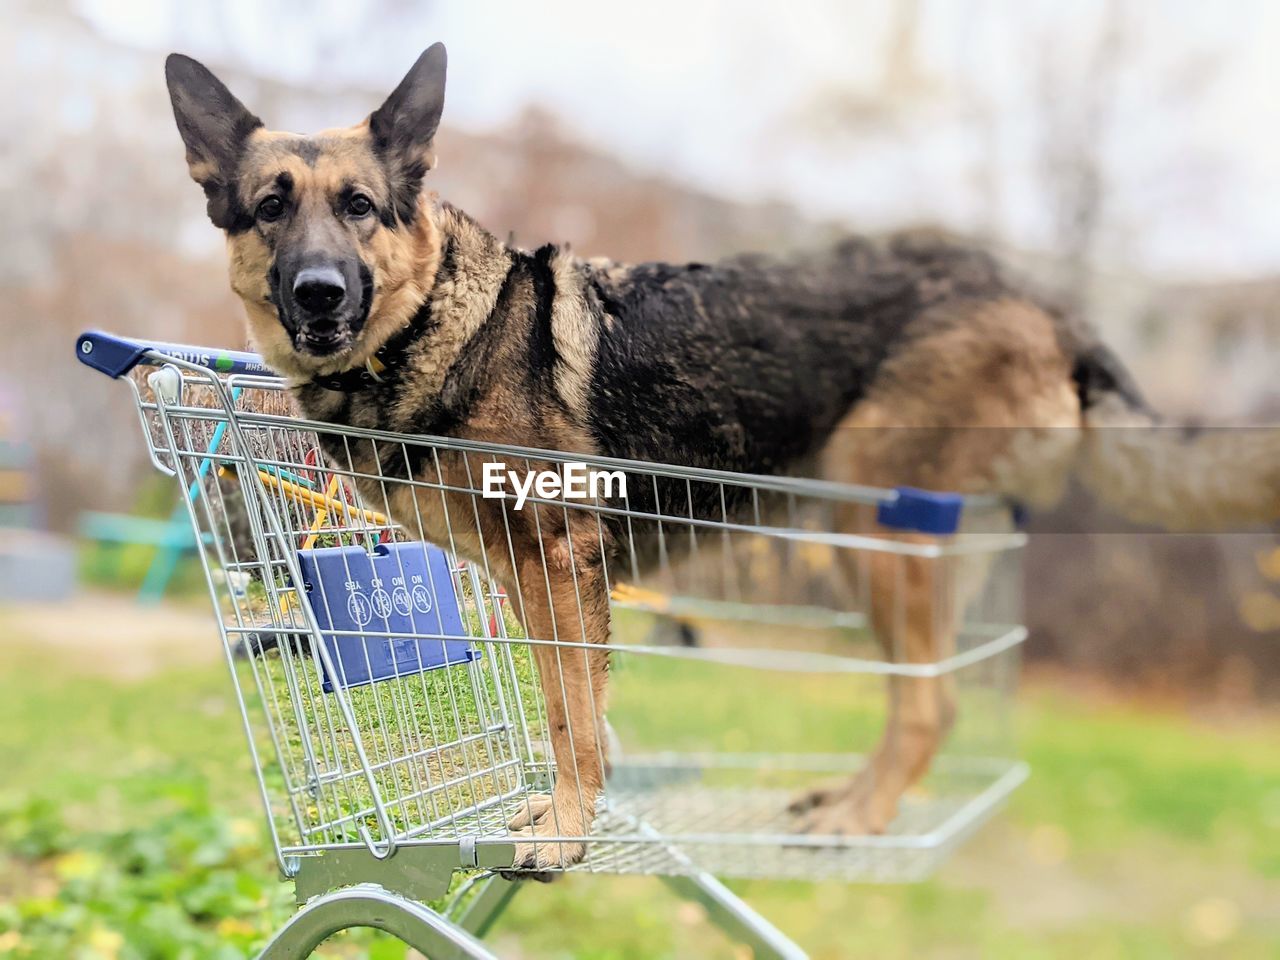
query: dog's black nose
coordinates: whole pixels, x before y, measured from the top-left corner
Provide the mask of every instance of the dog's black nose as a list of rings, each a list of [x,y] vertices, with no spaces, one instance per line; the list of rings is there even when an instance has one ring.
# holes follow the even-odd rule
[[[300,271],[294,281],[293,292],[296,302],[309,312],[318,314],[330,312],[340,305],[345,297],[346,287],[341,273],[333,267],[321,266],[306,268]]]

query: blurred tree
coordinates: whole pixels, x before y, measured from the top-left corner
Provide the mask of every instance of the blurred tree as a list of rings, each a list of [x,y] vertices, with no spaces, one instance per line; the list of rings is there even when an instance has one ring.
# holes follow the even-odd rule
[[[1095,247],[1105,210],[1107,183],[1104,161],[1116,89],[1127,52],[1128,23],[1123,2],[1111,0],[1104,6],[1081,72],[1074,50],[1068,50],[1048,33],[1042,36],[1035,50],[1035,76],[1040,116],[1040,155],[1043,172],[1041,185],[1053,215],[1053,248],[1060,259],[1059,291],[1068,306],[1085,313],[1090,306],[1092,267],[1095,262]]]

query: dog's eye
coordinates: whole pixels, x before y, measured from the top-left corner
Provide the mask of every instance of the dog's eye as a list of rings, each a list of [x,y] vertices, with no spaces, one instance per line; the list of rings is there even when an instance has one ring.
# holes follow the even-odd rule
[[[284,212],[284,203],[278,196],[272,195],[263,199],[258,205],[256,211],[256,215],[259,220],[270,222],[278,219]]]
[[[354,194],[347,203],[347,211],[351,216],[362,217],[368,214],[372,211],[373,207],[372,201],[366,196],[362,194]]]

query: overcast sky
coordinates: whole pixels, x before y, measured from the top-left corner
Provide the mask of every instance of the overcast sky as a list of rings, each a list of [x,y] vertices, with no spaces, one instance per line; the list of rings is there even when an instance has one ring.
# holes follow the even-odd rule
[[[1043,63],[1058,75],[1055,100],[1066,116],[1087,93],[1104,1],[921,0],[916,97],[903,100],[891,126],[828,128],[829,97],[883,99],[882,79],[894,12],[892,0],[730,3],[650,0],[643,4],[561,0],[555,3],[259,2],[252,0],[79,0],[82,12],[109,36],[144,48],[175,49],[324,89],[352,83],[389,91],[425,45],[440,38],[450,49],[450,84],[445,121],[476,132],[499,127],[532,103],[551,109],[576,137],[620,156],[640,170],[662,172],[729,197],[786,199],[811,214],[868,229],[933,219],[961,229],[993,228],[1011,243],[1041,250],[1053,245],[1053,230],[1043,188]],[[1099,256],[1163,276],[1200,279],[1250,276],[1280,268],[1280,4],[1259,0],[1216,3],[1133,1],[1124,4],[1126,29],[1102,147],[1107,196]]]

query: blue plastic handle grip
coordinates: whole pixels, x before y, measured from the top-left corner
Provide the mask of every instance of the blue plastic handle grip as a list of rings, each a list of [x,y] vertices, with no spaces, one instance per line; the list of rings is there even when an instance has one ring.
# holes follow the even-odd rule
[[[897,487],[895,491],[895,497],[880,504],[877,511],[877,520],[883,526],[894,529],[946,536],[954,534],[959,528],[965,500],[960,494],[928,491],[907,487]]]
[[[275,375],[258,355],[246,352],[126,338],[99,331],[86,331],[77,339],[76,354],[81,362],[113,378],[119,378],[141,363],[155,365],[163,362],[147,355],[153,353],[195,364],[220,373]]]

